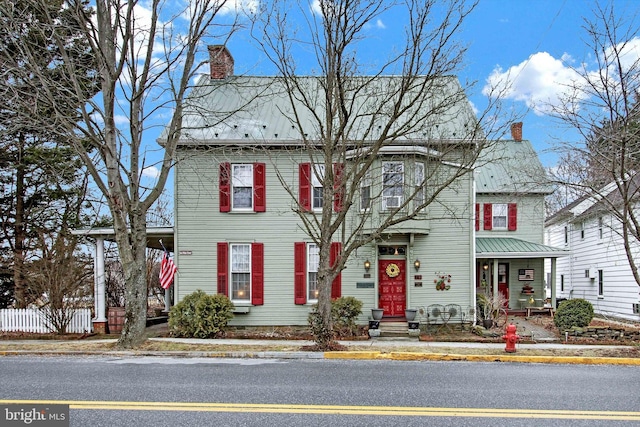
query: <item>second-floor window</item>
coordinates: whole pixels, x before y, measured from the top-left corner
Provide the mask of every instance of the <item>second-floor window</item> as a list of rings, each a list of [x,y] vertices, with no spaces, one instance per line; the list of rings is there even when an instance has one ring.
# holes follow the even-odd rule
[[[517,220],[518,212],[516,203],[500,204],[484,203],[483,209],[484,209],[483,219],[484,225],[484,230],[494,230],[492,229],[513,231],[517,230]]]
[[[364,176],[360,184],[360,209],[363,211],[369,210],[371,207],[371,188],[372,184],[371,179],[371,172],[369,169]]]
[[[425,174],[425,167],[424,163],[416,162],[414,169],[414,179],[415,193],[413,201],[415,206],[417,207],[423,204],[425,200],[425,190],[424,186]]]
[[[317,210],[322,209],[323,203],[323,183],[325,172],[324,165],[313,165],[312,176],[312,209]]]
[[[266,180],[265,175],[266,169],[264,163],[257,163],[235,164],[225,162],[220,164],[219,177],[219,208],[220,212],[229,212],[233,211],[244,212],[266,212]]]
[[[507,204],[493,204],[492,213],[492,229],[507,229]]]
[[[383,189],[382,198],[382,209],[385,210],[397,208],[402,205],[403,201],[404,171],[404,164],[401,162],[383,162],[382,175]]]

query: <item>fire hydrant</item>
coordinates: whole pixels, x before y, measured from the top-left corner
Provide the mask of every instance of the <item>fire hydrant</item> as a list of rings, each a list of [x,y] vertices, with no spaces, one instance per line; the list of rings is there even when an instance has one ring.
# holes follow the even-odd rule
[[[516,332],[517,327],[513,324],[509,324],[506,329],[506,333],[501,338],[506,341],[506,345],[505,350],[506,352],[513,353],[517,351],[515,346],[516,342],[521,338]]]

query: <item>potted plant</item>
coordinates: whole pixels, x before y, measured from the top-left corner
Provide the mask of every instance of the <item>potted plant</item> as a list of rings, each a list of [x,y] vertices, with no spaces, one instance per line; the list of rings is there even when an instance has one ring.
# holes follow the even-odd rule
[[[415,318],[417,313],[417,309],[405,309],[405,316],[408,322],[410,322],[414,321]]]
[[[373,320],[377,320],[378,321],[382,319],[384,310],[380,308],[373,308],[372,311],[372,316]]]
[[[498,292],[494,294],[489,287],[477,288],[477,312],[479,317],[478,319],[486,330],[494,326],[502,327],[506,320],[506,312],[505,307],[508,307],[508,302],[502,293]]]

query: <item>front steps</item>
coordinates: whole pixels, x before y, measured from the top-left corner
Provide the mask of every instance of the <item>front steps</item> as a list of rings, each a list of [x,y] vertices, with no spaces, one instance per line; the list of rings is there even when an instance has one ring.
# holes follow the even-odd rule
[[[379,328],[379,335],[375,334],[371,334],[372,330],[370,330],[370,336],[373,337],[389,338],[394,337],[400,337],[419,336],[419,328],[410,334],[408,326],[408,322],[404,321],[381,321]]]

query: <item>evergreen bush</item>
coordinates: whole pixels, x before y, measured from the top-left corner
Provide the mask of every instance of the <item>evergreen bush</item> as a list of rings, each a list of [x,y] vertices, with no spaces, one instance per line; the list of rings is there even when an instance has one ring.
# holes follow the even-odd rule
[[[170,310],[169,317],[169,330],[172,336],[181,337],[206,338],[214,338],[222,333],[233,316],[234,304],[223,294],[209,295],[201,290],[197,291],[187,296]]]
[[[585,327],[590,324],[594,316],[594,312],[592,304],[588,301],[584,299],[571,299],[563,302],[559,305],[554,317],[554,324],[561,330],[566,330],[575,327]]]

